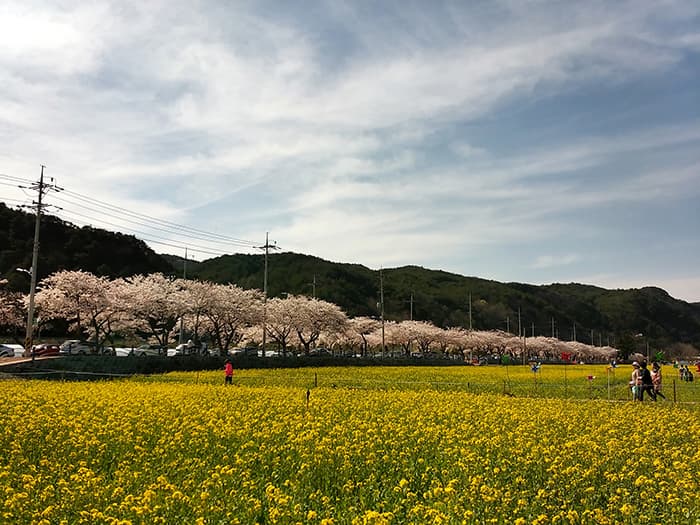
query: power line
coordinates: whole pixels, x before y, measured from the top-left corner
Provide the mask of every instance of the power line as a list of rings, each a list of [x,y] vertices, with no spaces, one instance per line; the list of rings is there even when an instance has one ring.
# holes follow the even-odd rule
[[[191,245],[176,245],[169,243],[141,237],[140,239],[147,242],[171,247],[176,248],[180,250],[185,250],[189,247],[194,247]],[[197,248],[197,253],[201,253],[215,256],[230,255],[226,252],[214,252],[205,250],[201,248]]]
[[[216,238],[233,243],[243,245],[251,248],[256,246],[257,242],[240,239],[185,226],[144,214],[130,211],[96,199],[68,190],[64,190],[64,192],[77,198],[86,200],[92,203],[97,203],[117,211],[120,213],[129,215],[133,217],[140,218],[180,230]]]
[[[26,184],[32,184],[35,182],[30,179],[27,179],[0,173],[0,179],[10,180],[16,182],[20,182]]]
[[[202,236],[190,234],[186,232],[182,232],[172,228],[162,228],[157,226],[153,226],[143,220],[136,220],[127,218],[120,215],[109,213],[101,209],[95,208],[85,204],[79,203],[59,197],[56,197],[59,201],[73,205],[78,205],[88,210],[126,222],[135,224],[151,230],[156,230],[172,234],[178,236],[182,236],[201,241],[211,242],[211,239],[203,239]],[[124,226],[90,216],[85,215],[71,209],[65,210],[91,219],[98,220],[105,224],[119,228],[125,228],[140,234],[145,232],[136,229],[132,227]],[[247,248],[251,248],[246,245],[238,244],[237,246]],[[214,242],[221,243],[219,239],[214,239]],[[150,232],[145,235],[152,235]]]
[[[191,247],[202,253],[218,256],[230,253],[231,246],[253,250],[262,248],[256,242],[201,230],[123,208],[68,189],[52,186],[58,192],[62,192],[62,197],[54,196],[57,200],[69,205],[66,209],[56,206],[60,211],[57,215],[65,220],[85,226],[98,227],[106,225],[132,233],[143,241],[179,249]],[[18,188],[22,190],[35,189],[25,185],[36,184],[32,181],[0,172],[0,184]],[[193,244],[182,237],[197,240],[206,244],[211,243],[215,247]],[[172,235],[174,239],[162,237],[153,234],[152,229]],[[8,198],[5,200],[22,203],[27,201]],[[105,217],[117,219],[119,224],[106,220]],[[123,223],[131,223],[143,229],[138,229]],[[79,207],[81,211],[76,211],[74,207]],[[83,217],[77,219],[73,216]],[[93,213],[83,213],[85,211]]]
[[[147,233],[141,231],[128,228],[124,229],[134,232],[142,240],[156,243],[182,249],[185,247],[195,248],[200,252],[204,252],[215,255],[224,255],[228,253],[226,250],[220,250],[215,252],[216,248],[202,246],[190,243],[189,242],[177,245],[170,243],[178,241],[178,239],[168,239],[163,237],[153,236]],[[61,216],[68,215],[68,217],[77,216],[90,220],[94,220],[94,217],[70,210],[60,210],[58,215]],[[124,228],[123,226],[99,219],[101,223],[120,228]],[[70,222],[85,222],[81,220],[77,220],[71,218]],[[146,239],[145,236],[155,237],[155,239]],[[89,223],[83,223],[87,226],[93,226]]]
[[[0,185],[5,186],[16,188],[21,188],[24,186],[18,185],[20,184],[10,182],[6,182],[0,181]]]
[[[0,200],[7,202],[15,202],[25,204],[28,202],[26,200],[10,198],[6,197],[0,197]]]

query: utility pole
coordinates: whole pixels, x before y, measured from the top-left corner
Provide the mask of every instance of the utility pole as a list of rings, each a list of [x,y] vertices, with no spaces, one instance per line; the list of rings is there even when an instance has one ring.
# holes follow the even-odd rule
[[[408,301],[404,301],[404,302],[408,302],[410,306],[409,313],[409,320],[413,321],[413,313],[414,297],[413,292],[412,292]]]
[[[179,340],[179,344],[183,344],[183,334],[184,330],[183,323],[184,325],[183,318],[185,316],[181,316],[180,319]],[[187,247],[185,247],[185,257],[183,263],[183,280],[186,280],[186,271],[188,254],[187,251]]]
[[[531,325],[531,330],[532,336],[534,339],[535,335],[535,326],[534,321]]]
[[[510,333],[510,320],[508,315],[506,318],[506,321],[507,333]]]
[[[554,338],[555,336],[555,321],[553,316],[551,319],[551,333],[552,333],[551,337]]]
[[[519,306],[518,308],[518,337],[522,337],[523,336],[522,332],[521,321],[521,310]]]
[[[646,356],[647,362],[650,362],[650,354],[648,336],[646,339]]]
[[[383,272],[380,267],[380,310],[381,326],[382,348],[382,356],[384,356],[385,350],[385,330],[384,307],[384,303],[383,280]]]
[[[576,341],[576,323],[574,320],[573,324],[572,335],[572,341]]]
[[[316,296],[316,274],[313,275],[312,288],[312,296],[315,300]]]
[[[468,297],[469,315],[469,330],[472,331],[472,297],[470,292]]]
[[[263,323],[262,346],[262,357],[265,357],[266,343],[266,307],[268,291],[268,257],[270,248],[277,249],[276,242],[272,245],[269,244],[269,232],[266,232],[266,240],[264,246],[259,247],[259,249],[264,249],[264,276],[263,299]]]
[[[30,289],[25,342],[25,351],[24,356],[27,357],[31,356],[33,362],[35,358],[32,350],[33,344],[33,331],[36,285],[38,269],[39,238],[42,207],[42,200],[45,189],[44,182],[44,172],[45,166],[41,164],[41,172],[39,182],[30,188],[38,191],[38,198],[36,204],[36,214],[34,238],[32,259]]]

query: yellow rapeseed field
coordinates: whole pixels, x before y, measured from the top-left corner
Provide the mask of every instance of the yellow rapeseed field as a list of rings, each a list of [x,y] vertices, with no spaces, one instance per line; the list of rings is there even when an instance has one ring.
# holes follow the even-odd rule
[[[623,523],[700,524],[700,422],[698,405],[514,396],[520,385],[535,381],[527,367],[511,367],[505,392],[475,393],[457,387],[465,382],[485,384],[486,371],[461,368],[374,368],[237,371],[232,388],[223,386],[223,372],[181,373],[159,377],[94,383],[77,383],[6,380],[0,382],[3,403],[0,442],[0,522],[48,524],[72,523],[331,524],[616,524]],[[569,372],[573,388],[578,378]]]

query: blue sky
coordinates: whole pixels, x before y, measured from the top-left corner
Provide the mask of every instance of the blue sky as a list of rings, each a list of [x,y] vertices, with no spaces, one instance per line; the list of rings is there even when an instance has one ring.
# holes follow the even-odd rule
[[[283,249],[376,268],[411,264],[507,282],[581,282],[612,288],[659,286],[681,300],[700,301],[700,8],[698,1],[568,2],[527,1],[451,2],[163,2],[40,2],[31,0],[0,5],[0,174],[36,180],[41,163],[62,187],[136,213],[263,244],[266,231]],[[46,197],[66,220],[155,237],[145,226],[121,225],[118,217],[80,208],[57,194]],[[243,249],[233,244],[179,238],[175,232],[158,233],[199,259]],[[27,192],[0,184],[0,199],[12,204],[30,200]],[[181,252],[166,245],[151,245],[159,252]]]

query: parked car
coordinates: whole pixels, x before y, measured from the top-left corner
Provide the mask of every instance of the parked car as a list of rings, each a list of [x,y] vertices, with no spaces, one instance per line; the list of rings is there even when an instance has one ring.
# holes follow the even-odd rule
[[[53,344],[38,344],[33,346],[32,350],[34,355],[38,357],[39,356],[43,356],[60,355],[60,346]]]
[[[186,355],[190,355],[190,354],[193,349],[194,348],[185,343],[181,343],[176,346],[173,352],[173,355],[179,356]],[[168,353],[169,357],[171,355],[171,351],[169,349]]]
[[[167,349],[162,348],[159,344],[143,344],[138,347],[132,350],[131,355],[138,356],[138,357],[166,355]]]
[[[206,343],[201,343],[199,347],[191,342],[178,344],[173,352],[168,350],[168,355],[209,355],[208,348]]]
[[[87,355],[95,353],[94,350],[94,346],[91,345],[83,341],[77,340],[68,340],[60,345],[59,350],[60,354],[69,355]]]
[[[318,348],[314,348],[309,351],[309,356],[318,357],[329,357],[333,355],[331,351],[327,348],[317,347]]]
[[[11,347],[4,344],[0,344],[0,357],[13,357],[15,356],[15,352],[14,348]]]
[[[258,349],[255,347],[243,347],[239,348],[235,348],[229,351],[229,355],[232,357],[258,357]]]

